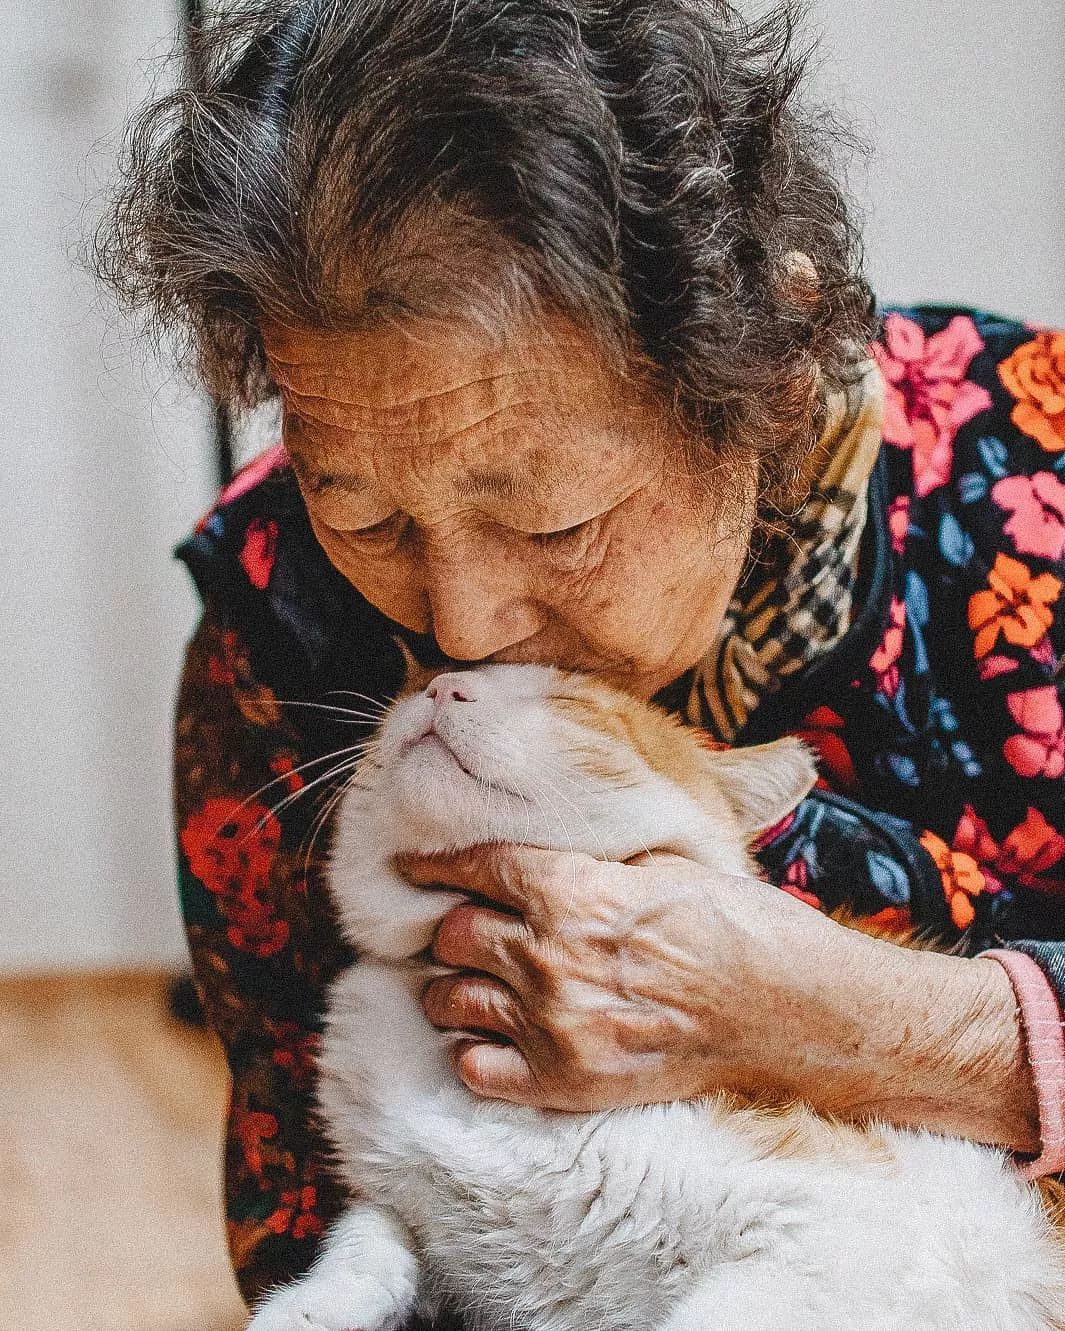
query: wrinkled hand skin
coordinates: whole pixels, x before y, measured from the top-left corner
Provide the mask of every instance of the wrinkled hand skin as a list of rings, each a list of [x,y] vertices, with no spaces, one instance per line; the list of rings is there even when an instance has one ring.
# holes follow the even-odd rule
[[[997,963],[916,951],[848,929],[759,879],[723,876],[672,853],[643,854],[623,864],[600,861],[586,854],[487,844],[450,856],[400,857],[395,867],[415,885],[456,888],[477,899],[449,910],[434,935],[433,955],[457,973],[432,980],[423,992],[423,1010],[435,1027],[472,1032],[452,1048],[456,1074],[476,1094],[547,1109],[581,1112],[682,1099],[722,1090],[779,1100],[802,1099],[821,1112],[919,1125],[1025,1150],[1037,1140],[1037,1114],[1011,987]],[[503,1044],[471,1033],[506,1037]]]

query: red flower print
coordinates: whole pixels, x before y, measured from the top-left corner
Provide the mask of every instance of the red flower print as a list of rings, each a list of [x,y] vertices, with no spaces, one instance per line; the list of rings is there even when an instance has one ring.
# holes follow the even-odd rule
[[[1008,737],[1004,744],[1004,755],[1016,772],[1025,777],[1040,776],[1056,780],[1065,772],[1065,715],[1056,689],[1051,684],[1010,694],[1006,701],[1012,717],[1022,729],[1022,733]]]
[[[228,923],[227,938],[232,946],[260,958],[272,956],[287,943],[290,932],[288,922],[277,918],[268,890],[271,869],[280,846],[281,829],[276,817],[257,800],[242,802],[232,797],[211,798],[187,818],[180,834],[180,843],[191,871],[218,900],[219,910]]]
[[[998,844],[990,833],[986,823],[976,812],[971,805],[966,804],[958,823],[953,839],[952,846],[954,850],[968,854],[983,868],[997,863],[1000,851]]]
[[[1050,825],[1040,811],[1029,807],[1024,821],[1010,832],[1001,846],[995,840],[983,819],[967,804],[958,825],[953,842],[953,849],[967,853],[978,862],[986,880],[986,890],[993,892],[1001,889],[1002,883],[994,874],[1013,877],[1023,886],[1050,891],[1065,891],[1065,872],[1053,881],[1039,876],[1065,858],[1065,837]]]
[[[1065,837],[1051,825],[1040,811],[1029,806],[1024,821],[1011,831],[1003,844],[1000,864],[1003,872],[1015,874],[1021,883],[1031,887],[1065,893],[1065,870],[1052,880],[1042,877],[1046,870],[1058,865],[1065,856]]]
[[[955,851],[933,832],[925,831],[918,837],[921,843],[933,858],[940,873],[952,920],[958,929],[965,930],[975,919],[974,898],[989,889],[988,881],[973,857],[965,852]]]
[[[890,443],[912,450],[915,491],[922,498],[949,478],[953,461],[953,445],[958,429],[992,404],[987,389],[964,379],[970,364],[985,345],[970,317],[958,315],[942,330],[928,338],[918,324],[894,312],[885,319],[885,346],[874,342],[871,349],[884,378],[886,386],[884,436]]]
[[[990,493],[995,505],[1013,514],[1004,525],[1004,530],[1013,539],[1017,552],[1036,555],[1051,560],[1059,560],[1065,552],[1065,487],[1053,472],[1039,472],[1032,476],[1010,476],[998,481]]]
[[[270,762],[270,769],[280,777],[285,777],[284,785],[288,793],[294,793],[299,790],[303,789],[305,783],[299,773],[295,771],[295,765],[292,757],[286,754],[278,753]]]
[[[307,1184],[297,1189],[283,1190],[280,1199],[280,1205],[264,1222],[267,1228],[276,1235],[290,1233],[293,1238],[299,1240],[320,1235],[324,1225],[315,1212],[317,1201],[315,1186]]]
[[[247,901],[254,895],[253,884],[257,886],[267,878],[281,841],[281,828],[277,820],[265,806],[256,800],[242,802],[232,796],[207,799],[202,806],[188,817],[180,833],[180,843],[193,874],[214,894]]]
[[[236,1110],[233,1116],[232,1133],[240,1143],[247,1167],[254,1175],[261,1176],[263,1169],[262,1141],[276,1137],[279,1127],[278,1121],[274,1115],[265,1112]]]
[[[244,542],[239,556],[240,562],[253,586],[263,591],[268,585],[276,555],[278,532],[278,523],[272,519],[267,520],[257,517],[250,522],[246,530]]]
[[[806,716],[801,727],[792,733],[804,740],[817,754],[818,766],[828,779],[828,788],[844,792],[856,790],[858,782],[853,762],[842,736],[844,722],[843,717],[827,706],[820,706]]]
[[[308,1086],[314,1072],[314,1059],[320,1044],[320,1037],[314,1032],[306,1031],[296,1023],[288,1021],[276,1022],[267,1020],[266,1028],[277,1043],[270,1057],[274,1065],[287,1071],[294,1085],[301,1088]]]
[[[974,634],[974,653],[978,660],[988,654],[995,645],[1000,634],[1011,644],[1032,648],[1043,638],[1054,620],[1050,606],[1056,602],[1062,589],[1062,582],[1048,572],[1033,576],[1027,566],[1000,552],[988,577],[989,589],[973,593],[968,602],[968,623]]]
[[[870,665],[877,677],[878,691],[888,698],[893,699],[898,691],[899,679],[898,661],[901,655],[905,628],[905,606],[903,601],[893,596],[891,602],[888,625],[880,644],[870,659]]]
[[[902,554],[909,526],[910,495],[901,495],[892,500],[888,513],[888,522],[893,552]]]

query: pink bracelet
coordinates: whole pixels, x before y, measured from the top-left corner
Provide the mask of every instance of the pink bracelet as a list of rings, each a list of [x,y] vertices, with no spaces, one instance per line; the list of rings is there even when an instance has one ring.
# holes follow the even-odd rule
[[[1040,1119],[1041,1152],[1034,1160],[1019,1162],[1020,1173],[1029,1180],[1065,1171],[1065,1025],[1056,994],[1040,966],[1027,954],[1003,948],[996,948],[977,954],[982,958],[993,958],[1007,971],[1014,989],[1026,1038],[1028,1060],[1033,1072]]]

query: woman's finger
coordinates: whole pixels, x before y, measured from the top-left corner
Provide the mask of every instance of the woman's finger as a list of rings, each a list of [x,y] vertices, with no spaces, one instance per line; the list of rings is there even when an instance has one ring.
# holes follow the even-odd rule
[[[517,988],[524,972],[518,961],[520,953],[531,941],[525,924],[516,916],[466,903],[455,906],[445,914],[436,930],[431,947],[434,958],[443,964],[482,972],[496,977]]]
[[[422,1009],[432,1025],[441,1029],[460,1029],[492,1031],[513,1039],[520,1027],[514,995],[503,986],[488,979],[471,976],[445,976],[431,981],[422,995]]]
[[[394,863],[398,871],[416,886],[445,886],[476,893],[527,916],[542,914],[551,897],[573,883],[577,873],[577,861],[592,859],[580,854],[520,846],[513,843],[479,844],[447,855],[404,855],[395,857]]]
[[[476,1094],[533,1106],[537,1100],[537,1088],[528,1063],[518,1048],[512,1045],[505,1046],[471,1040],[457,1042],[451,1052],[456,1073],[466,1086]]]

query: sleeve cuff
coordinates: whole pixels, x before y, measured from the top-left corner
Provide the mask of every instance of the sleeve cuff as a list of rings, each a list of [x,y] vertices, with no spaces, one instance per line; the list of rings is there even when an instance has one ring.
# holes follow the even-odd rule
[[[1032,958],[1023,953],[1003,948],[996,948],[977,954],[982,958],[992,958],[1005,969],[1014,988],[1026,1037],[1028,1060],[1033,1072],[1040,1119],[1041,1152],[1037,1158],[1020,1164],[1021,1174],[1029,1180],[1065,1171],[1065,1025],[1055,992],[1041,968]]]

